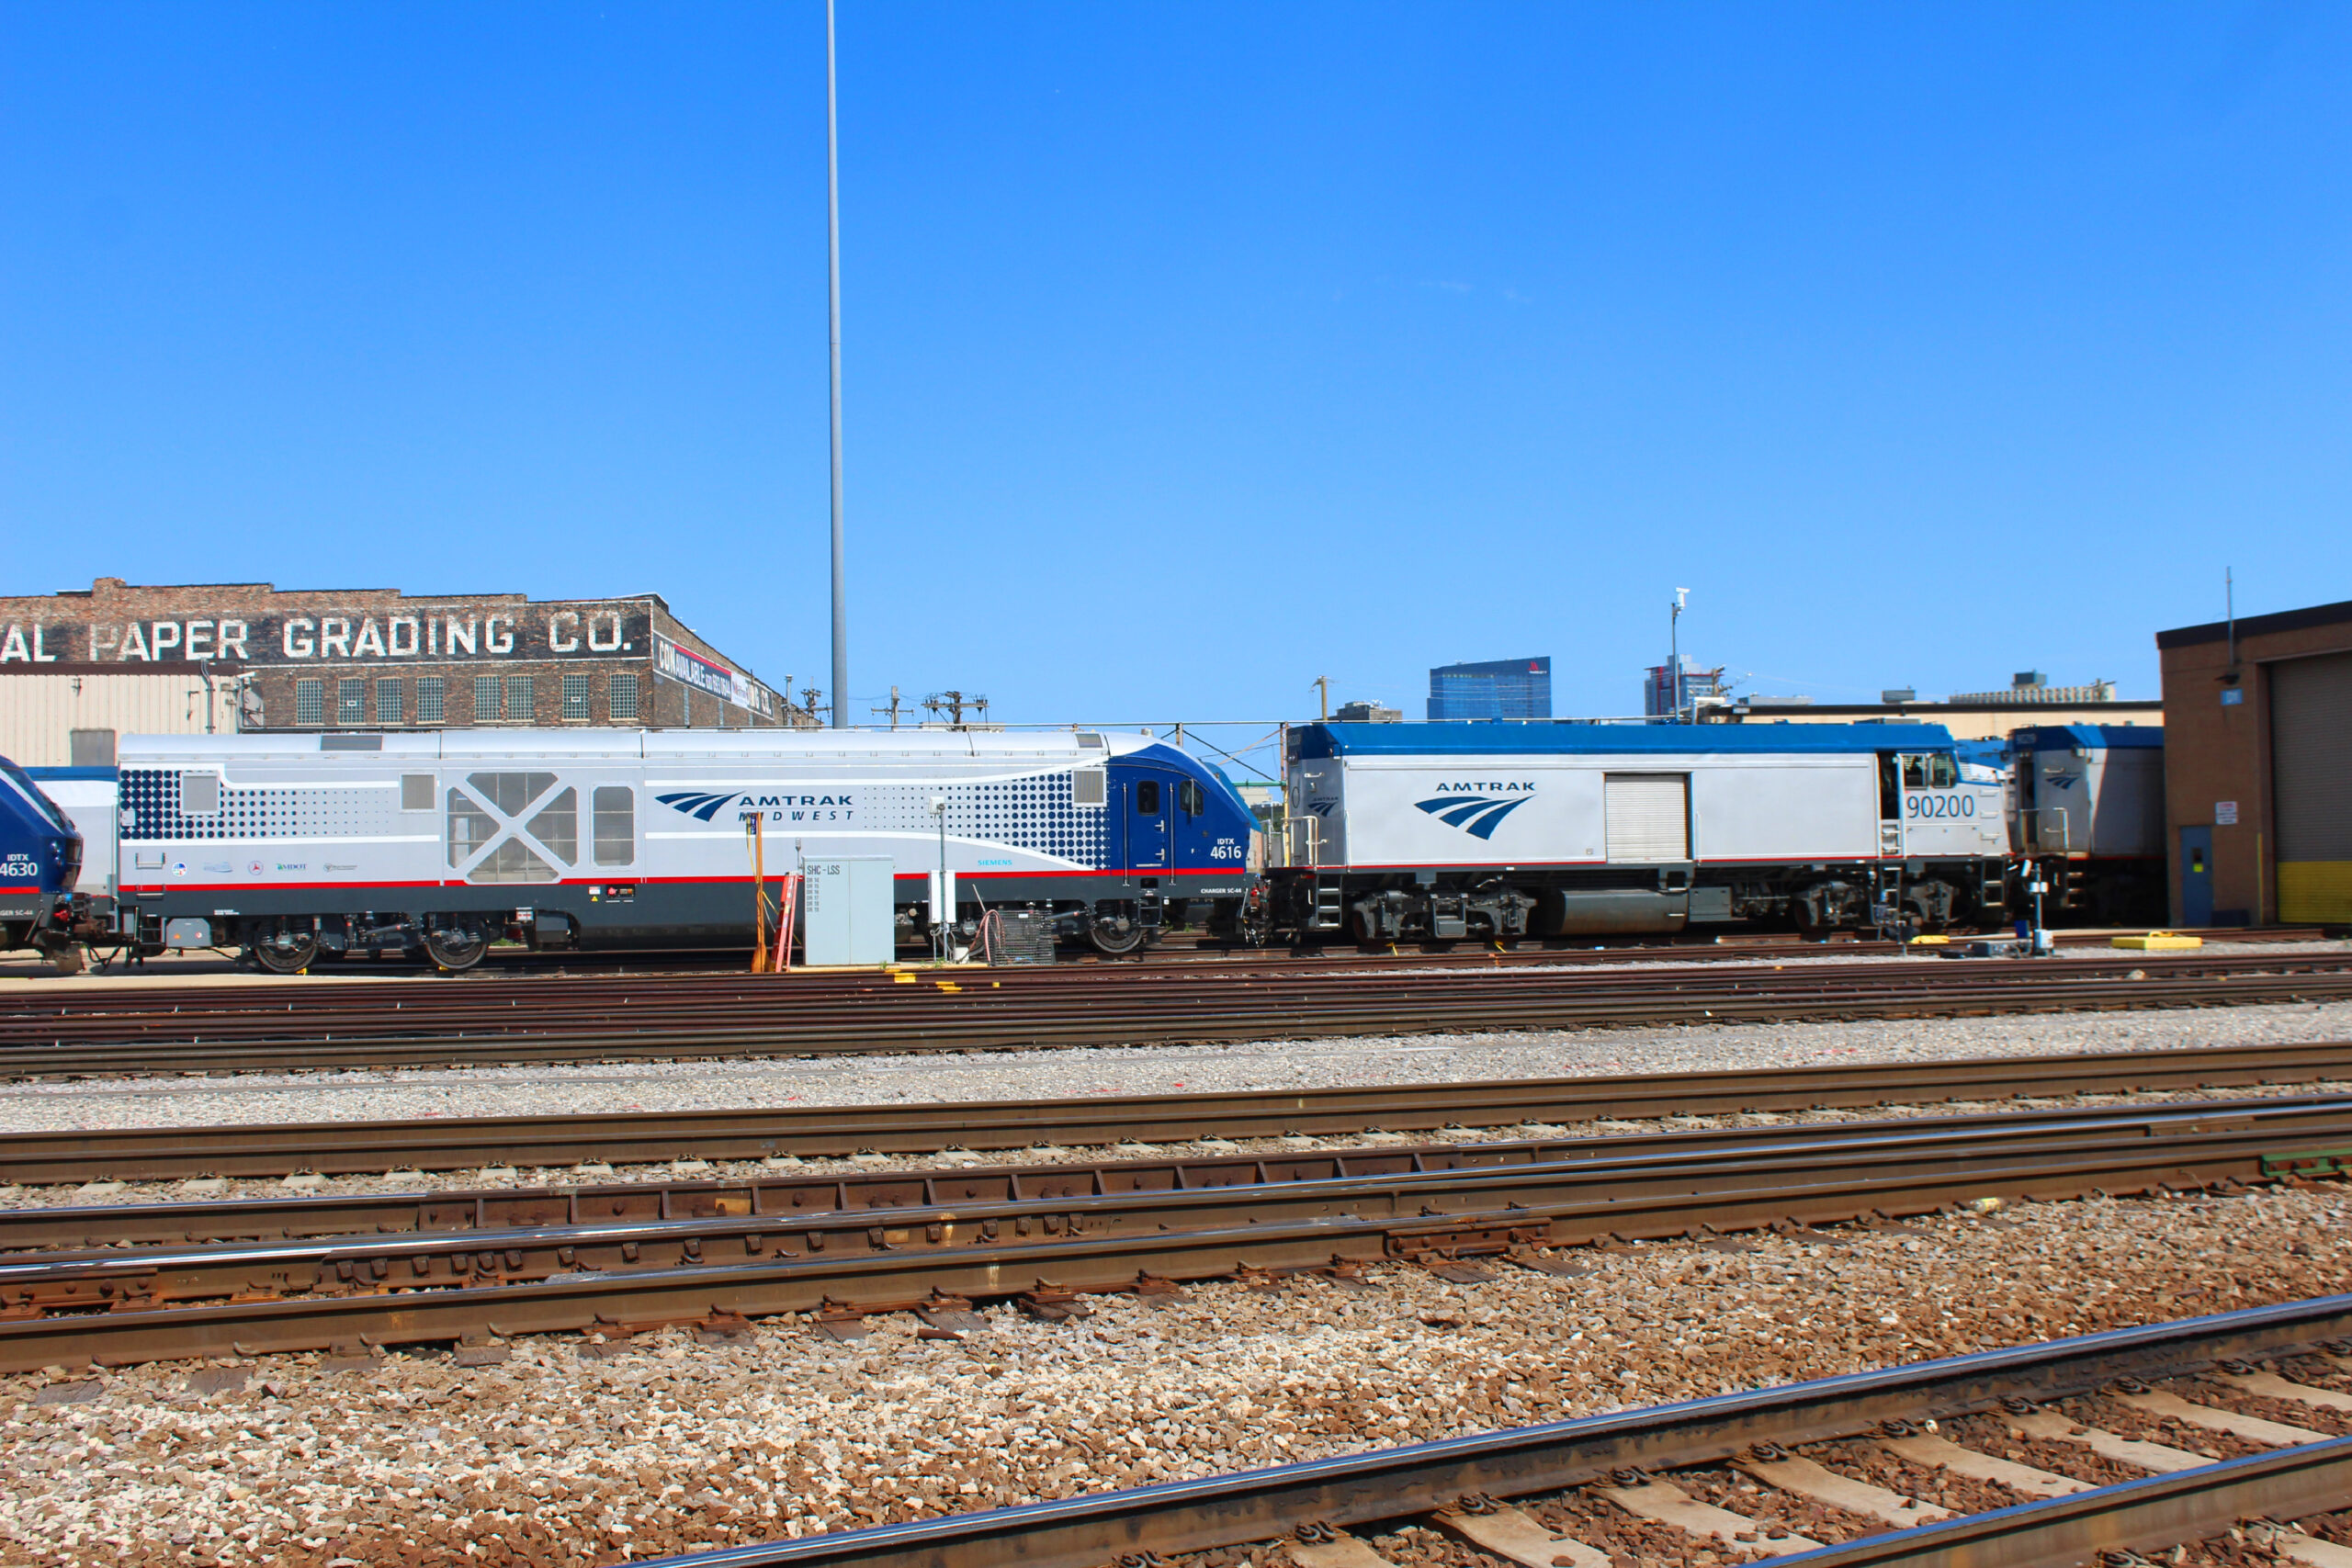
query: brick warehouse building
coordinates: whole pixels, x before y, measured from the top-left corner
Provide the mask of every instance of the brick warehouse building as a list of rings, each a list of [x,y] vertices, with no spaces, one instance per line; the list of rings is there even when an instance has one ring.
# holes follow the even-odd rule
[[[2183,924],[2352,924],[2352,601],[2163,631],[2156,636],[2163,675],[2167,818],[2174,919]]]
[[[267,583],[144,586],[100,577],[90,591],[0,599],[0,676],[116,673],[197,666],[237,679],[240,728],[256,730],[447,728],[507,724],[727,728],[814,725],[814,716],[747,672],[678,620],[658,594],[582,601],[532,601],[520,594],[408,596],[397,590],[278,591]]]

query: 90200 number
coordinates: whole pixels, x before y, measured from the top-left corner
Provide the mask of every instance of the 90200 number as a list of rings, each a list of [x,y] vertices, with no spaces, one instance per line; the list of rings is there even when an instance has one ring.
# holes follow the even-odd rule
[[[1915,795],[1907,797],[1907,815],[1915,818],[1972,818],[1975,816],[1973,795]]]

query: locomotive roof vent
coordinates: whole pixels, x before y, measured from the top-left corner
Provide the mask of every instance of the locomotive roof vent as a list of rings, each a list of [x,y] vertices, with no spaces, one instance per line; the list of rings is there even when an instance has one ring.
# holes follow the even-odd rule
[[[1093,750],[1108,750],[1103,737],[1099,732],[1079,731],[1076,735],[1077,743],[1081,749]]]

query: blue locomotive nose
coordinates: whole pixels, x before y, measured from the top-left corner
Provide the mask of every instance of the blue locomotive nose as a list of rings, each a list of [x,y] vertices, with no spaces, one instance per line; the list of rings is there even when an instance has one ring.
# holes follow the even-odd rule
[[[65,815],[18,766],[0,757],[0,919],[12,920],[47,913],[58,897],[71,894],[79,879],[84,852],[83,839]]]

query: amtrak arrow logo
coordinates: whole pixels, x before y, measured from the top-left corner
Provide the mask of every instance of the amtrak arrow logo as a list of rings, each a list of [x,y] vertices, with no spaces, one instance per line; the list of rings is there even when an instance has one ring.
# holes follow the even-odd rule
[[[1497,828],[1510,813],[1533,797],[1524,794],[1499,799],[1488,796],[1448,795],[1415,803],[1419,808],[1482,840],[1490,840]]]
[[[663,795],[656,797],[661,803],[706,823],[710,822],[718,811],[736,797],[737,792],[718,794],[689,792]]]

